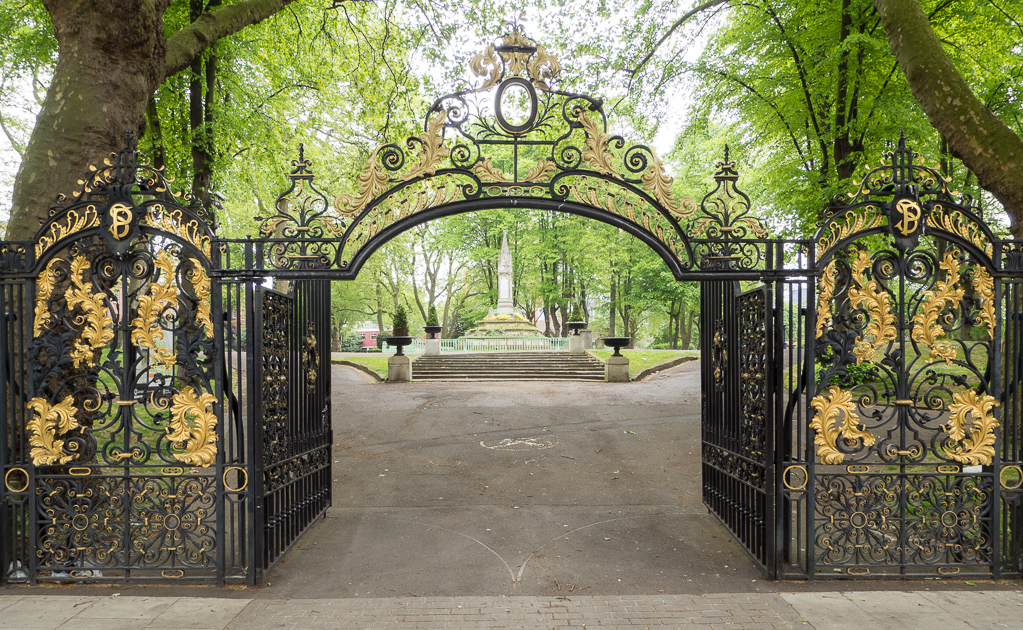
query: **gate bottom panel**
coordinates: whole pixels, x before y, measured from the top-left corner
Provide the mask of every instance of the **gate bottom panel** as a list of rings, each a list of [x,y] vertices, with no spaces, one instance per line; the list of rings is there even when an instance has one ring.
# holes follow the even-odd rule
[[[766,567],[768,554],[767,525],[765,519],[767,495],[759,483],[763,478],[763,467],[737,455],[709,445],[704,445],[703,480],[703,501],[761,566]],[[733,463],[727,469],[720,463]]]
[[[271,466],[264,471],[264,483],[265,493],[263,499],[264,527],[264,565],[268,570],[331,505],[331,487],[330,444],[316,449]]]
[[[30,571],[24,576],[42,581],[144,579],[217,579],[217,533],[221,526],[217,504],[217,481],[216,477],[186,475],[167,477],[90,475],[86,476],[41,476],[36,478],[35,504],[36,508],[35,552],[29,563]]]
[[[812,545],[816,577],[877,576],[912,576],[991,575],[995,561],[994,542],[997,530],[994,524],[994,476],[990,474],[959,475],[900,473],[865,475],[817,472],[814,485]]]

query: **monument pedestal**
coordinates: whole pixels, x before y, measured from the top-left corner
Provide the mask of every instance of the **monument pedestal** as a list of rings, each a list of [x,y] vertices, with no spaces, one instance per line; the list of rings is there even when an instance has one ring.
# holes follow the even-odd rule
[[[441,343],[440,339],[425,339],[424,355],[429,356],[435,356],[440,355],[441,351]]]
[[[583,350],[586,351],[592,349],[593,346],[592,331],[588,329],[582,329],[580,333],[582,340],[583,346]]]
[[[629,371],[629,359],[624,356],[616,356],[612,355],[605,360],[605,378],[607,382],[630,382]]]
[[[388,360],[388,367],[387,382],[410,382],[412,379],[412,362],[409,356],[401,355],[403,356],[391,356]]]
[[[582,335],[570,335],[568,338],[568,352],[572,354],[585,354],[584,341]]]

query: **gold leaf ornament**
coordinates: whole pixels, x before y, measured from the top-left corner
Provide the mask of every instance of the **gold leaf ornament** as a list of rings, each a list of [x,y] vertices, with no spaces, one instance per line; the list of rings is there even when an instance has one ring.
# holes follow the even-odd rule
[[[426,177],[435,175],[439,163],[449,156],[449,149],[443,146],[444,137],[443,132],[447,116],[447,110],[440,110],[429,122],[425,131],[418,136],[420,148],[417,163],[401,178],[404,182],[421,176]]]
[[[831,325],[833,317],[831,305],[835,287],[838,277],[837,261],[833,260],[824,267],[818,286],[819,295],[818,302],[816,328],[815,327],[816,334],[815,338],[820,338],[823,334],[826,327]]]
[[[848,294],[852,305],[867,312],[869,319],[862,336],[857,337],[853,352],[859,363],[872,362],[875,350],[896,339],[895,316],[892,312],[889,294],[881,288],[876,280],[865,281],[867,267],[871,264],[870,254],[864,250],[858,250],[857,255],[851,266],[854,286],[850,287]]]
[[[536,52],[528,64],[528,72],[530,77],[536,85],[542,89],[546,90],[550,89],[548,82],[557,77],[561,70],[561,66],[558,60],[547,52],[542,45],[538,45]]]
[[[34,314],[33,331],[35,337],[39,337],[46,326],[50,325],[50,316],[49,301],[52,296],[55,287],[57,274],[56,268],[59,258],[52,258],[36,281],[36,302]]]
[[[973,277],[972,284],[977,295],[981,300],[980,311],[975,320],[974,325],[985,325],[988,331],[989,339],[994,339],[996,321],[995,316],[994,283],[991,275],[982,263],[977,263]]]
[[[823,464],[841,464],[845,456],[838,448],[838,440],[843,439],[850,443],[861,439],[864,446],[872,446],[875,442],[875,437],[863,428],[856,410],[856,405],[852,400],[852,392],[844,390],[836,386],[831,386],[825,393],[814,396],[810,406],[816,410],[816,414],[810,426],[816,433],[814,443],[818,445],[817,454]],[[842,423],[835,425],[841,416]]]
[[[200,262],[194,258],[189,258],[192,268],[187,275],[192,284],[197,303],[196,321],[203,329],[208,340],[213,338],[213,327],[211,317],[211,280]]]
[[[946,427],[950,441],[959,443],[951,447],[947,454],[954,460],[967,465],[990,465],[994,457],[995,431],[1000,425],[993,415],[993,408],[999,404],[994,397],[986,394],[981,395],[973,388],[953,394],[949,409],[950,417]],[[972,419],[969,435],[966,434],[968,417]]]
[[[542,158],[540,158],[535,166],[527,172],[525,179],[528,182],[549,180],[557,170],[556,164],[553,161]]]
[[[934,291],[928,290],[923,293],[924,310],[913,317],[913,326],[911,337],[915,341],[929,345],[929,360],[943,360],[949,365],[956,356],[956,351],[949,340],[945,339],[946,331],[940,322],[941,314],[946,309],[957,309],[964,295],[964,290],[959,284],[961,276],[959,258],[959,252],[955,250],[948,250],[939,264],[940,268],[946,271],[946,279],[937,281]]]
[[[619,175],[610,164],[613,156],[609,149],[610,140],[611,136],[605,132],[599,124],[589,117],[586,111],[580,108],[577,112],[578,119],[586,134],[585,143],[586,148],[582,151],[581,158],[592,166],[599,173],[621,179]]]
[[[652,158],[650,166],[641,177],[643,189],[650,193],[661,205],[673,215],[679,218],[687,218],[695,214],[695,206],[685,210],[681,210],[673,197],[671,187],[674,180],[666,174],[662,163],[659,157],[651,151]]]
[[[167,429],[167,438],[184,452],[171,452],[172,456],[179,461],[193,466],[209,466],[214,462],[217,451],[216,442],[218,438],[215,431],[218,421],[211,407],[218,401],[213,395],[205,392],[197,393],[192,386],[187,386],[173,396],[171,410],[172,418]]]
[[[76,410],[73,398],[69,395],[56,405],[51,406],[45,399],[38,397],[31,399],[26,405],[29,410],[33,412],[33,419],[27,423],[26,427],[29,432],[30,454],[36,466],[62,464],[66,464],[76,456],[74,453],[68,454],[63,451],[64,441],[58,438],[79,427],[76,417]]]
[[[70,353],[74,367],[79,367],[84,363],[91,366],[96,366],[95,352],[105,347],[114,338],[113,321],[108,312],[105,295],[94,293],[90,285],[89,287],[85,276],[91,262],[83,255],[79,255],[72,260],[70,278],[72,285],[67,291],[66,295],[68,312],[80,307],[84,314],[75,316],[73,320],[75,324],[82,326],[81,337],[75,340],[73,348]]]
[[[389,178],[379,161],[378,151],[374,151],[370,157],[363,171],[357,178],[358,192],[355,198],[347,194],[339,194],[335,199],[335,206],[339,213],[348,217],[356,215],[364,209],[373,199],[387,188]]]
[[[478,89],[485,90],[497,84],[501,75],[501,65],[499,61],[493,45],[489,45],[484,53],[479,53],[473,57],[470,63],[470,70],[477,76],[484,77],[485,81]]]
[[[497,182],[507,183],[511,181],[500,168],[493,166],[493,158],[487,158],[473,165],[472,170],[482,178]]]
[[[177,307],[177,288],[175,276],[175,261],[165,249],[157,253],[155,268],[160,271],[160,281],[154,281],[149,284],[148,295],[139,295],[138,300],[137,316],[131,321],[131,340],[134,345],[148,350],[155,363],[159,363],[167,369],[173,369],[176,363],[176,355],[173,349],[160,347],[158,343],[165,337],[160,320],[167,306]]]

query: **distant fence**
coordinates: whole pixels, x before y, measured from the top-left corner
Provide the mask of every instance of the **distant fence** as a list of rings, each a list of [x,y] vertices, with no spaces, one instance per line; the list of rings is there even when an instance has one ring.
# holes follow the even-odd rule
[[[471,338],[441,339],[441,352],[501,352],[567,350],[568,346],[568,339],[563,337],[510,337],[502,338]],[[412,344],[406,347],[406,352],[414,354],[424,353],[426,339],[414,339]],[[392,348],[384,341],[384,350]]]

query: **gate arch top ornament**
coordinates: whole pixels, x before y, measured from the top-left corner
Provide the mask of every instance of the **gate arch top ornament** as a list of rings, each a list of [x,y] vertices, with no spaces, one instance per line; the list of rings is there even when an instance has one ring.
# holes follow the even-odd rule
[[[734,188],[735,166],[725,158],[718,179],[719,202],[703,209],[715,218],[698,217],[697,203],[691,198],[677,199],[660,157],[647,145],[632,145],[608,131],[601,100],[555,88],[562,68],[558,60],[524,34],[519,25],[472,59],[469,66],[474,78],[467,87],[437,99],[430,107],[421,133],[400,144],[385,144],[371,153],[353,191],[336,195],[332,200],[312,187],[311,163],[302,156],[294,164],[291,189],[278,198],[275,215],[260,219],[260,236],[269,240],[264,252],[276,269],[292,270],[333,267],[354,276],[373,250],[410,225],[449,214],[496,207],[550,208],[589,216],[631,232],[657,251],[677,275],[701,267],[694,254],[690,234],[728,241],[767,236],[762,224],[748,215],[749,200]]]

